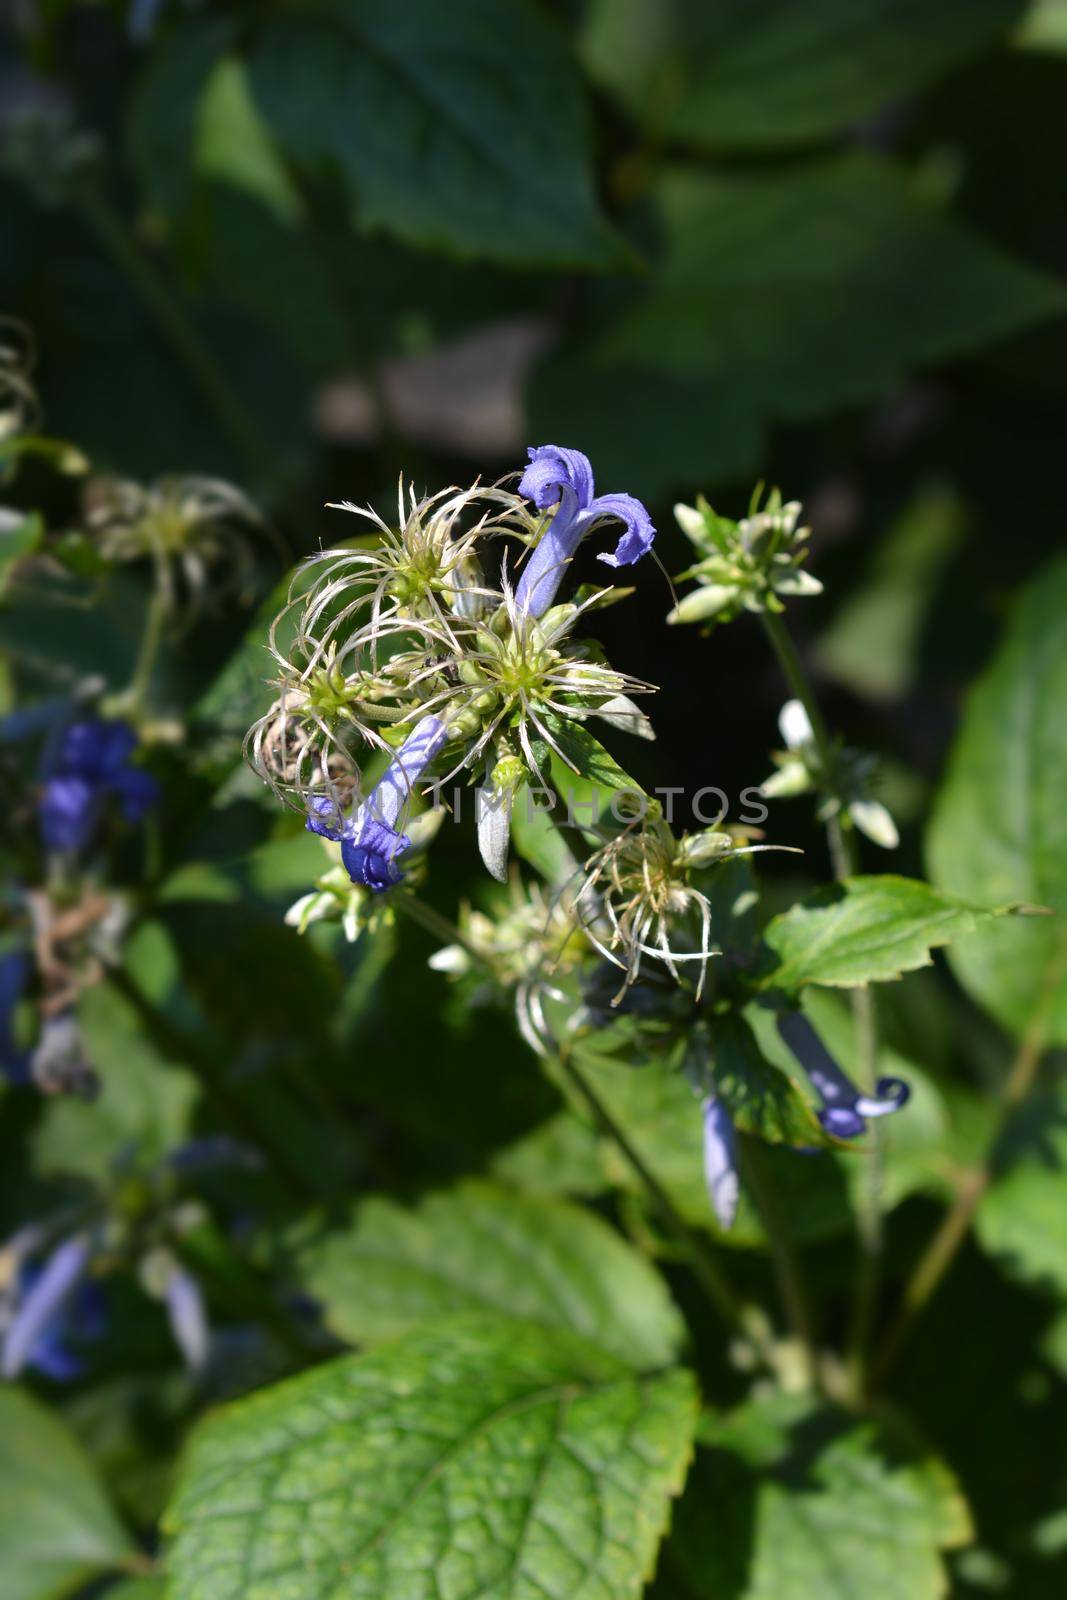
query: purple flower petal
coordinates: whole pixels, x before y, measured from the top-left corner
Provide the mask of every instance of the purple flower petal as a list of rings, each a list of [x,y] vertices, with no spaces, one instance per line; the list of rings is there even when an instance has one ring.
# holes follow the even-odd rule
[[[89,843],[98,815],[101,791],[98,785],[79,776],[56,776],[46,782],[39,806],[39,819],[43,841],[47,849],[59,852],[79,852]]]
[[[739,1179],[737,1166],[735,1129],[728,1110],[716,1096],[708,1096],[703,1103],[703,1144],[705,1177],[714,1212],[723,1229],[731,1228],[735,1218],[739,1196]]]
[[[13,1378],[40,1356],[46,1361],[56,1353],[55,1332],[66,1306],[82,1281],[90,1260],[89,1237],[83,1233],[65,1240],[52,1254],[26,1294],[4,1336],[0,1365],[4,1377]]]
[[[581,451],[550,445],[528,448],[529,465],[523,474],[518,487],[519,494],[531,500],[539,510],[547,509],[561,499],[567,489],[573,493],[576,503],[574,509],[582,510],[589,506],[594,494],[594,483],[591,462]]]
[[[634,563],[648,552],[654,542],[656,531],[646,507],[633,496],[621,493],[599,496],[591,504],[586,515],[597,520],[608,517],[622,521],[626,530],[620,539],[613,554],[600,554],[598,559],[613,567],[617,567]]]

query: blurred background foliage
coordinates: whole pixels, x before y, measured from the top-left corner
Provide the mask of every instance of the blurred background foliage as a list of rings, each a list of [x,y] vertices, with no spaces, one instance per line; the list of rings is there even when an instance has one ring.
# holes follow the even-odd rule
[[[833,726],[883,757],[883,795],[903,827],[896,870],[922,874],[924,830],[969,683],[992,654],[1014,594],[1061,545],[1061,454],[1067,382],[1067,7],[1062,0],[545,0],[259,0],[201,5],[12,0],[0,46],[0,308],[33,330],[46,433],[75,443],[98,473],[217,472],[256,498],[294,558],[347,532],[326,500],[392,503],[399,470],[425,488],[515,471],[528,444],[559,440],[589,453],[601,484],[648,499],[666,573],[689,559],[670,504],[701,491],[736,514],[757,477],[804,501],[824,596],[798,616]],[[318,868],[316,841],[292,835],[235,768],[240,735],[261,700],[262,629],[233,605],[206,617],[156,682],[159,715],[182,708],[195,760],[174,766],[166,835],[153,838],[153,915],[137,927],[128,959],[140,999],[103,989],[83,1008],[86,1036],[113,1065],[98,1103],[4,1101],[0,1206],[13,1222],[32,1194],[99,1178],[124,1140],[160,1150],[214,1115],[269,1154],[272,1169],[227,1176],[224,1208],[277,1220],[248,1247],[256,1270],[273,1265],[293,1209],[379,1186],[405,1197],[488,1167],[535,1192],[602,1193],[584,1137],[533,1064],[519,1072],[509,1019],[468,1013],[435,977],[443,1023],[427,1050],[423,935],[405,929],[353,954],[319,929],[299,941],[280,916]],[[894,1389],[965,1483],[981,1542],[956,1558],[953,1593],[1058,1596],[1067,1575],[1067,1278],[1062,1086],[1053,1073],[1046,1099],[1011,1134],[1025,1158],[980,1216],[979,1235],[900,1366]],[[601,631],[612,661],[665,687],[653,710],[659,745],[632,762],[639,779],[735,794],[764,778],[782,689],[756,629],[666,630],[669,584],[649,564],[628,607],[605,612]],[[951,1162],[967,1162],[985,1134],[982,1093],[1011,1050],[972,1002],[990,978],[983,951],[922,974],[882,994],[882,1020],[894,1051],[930,1064],[930,1094],[893,1171],[898,1267],[925,1238]],[[98,1370],[62,1404],[128,1517],[149,1526],[167,1494],[166,1458],[193,1404],[147,1311],[131,1301]],[[92,611],[75,603],[86,574],[71,566],[2,614],[5,644],[29,684],[92,670],[121,683],[137,650],[139,579],[110,576]],[[1019,888],[968,882],[967,841],[1003,799],[952,780],[940,803],[929,848],[937,881],[990,900]],[[827,1162],[796,1200],[816,1282],[832,1297],[850,1269],[840,1171]],[[766,1440],[738,1445],[724,1470],[718,1440],[700,1471],[726,1470],[730,1536],[740,1552],[783,1464]],[[8,498],[76,530],[80,478],[29,458]],[[443,830],[430,893],[452,907],[476,859],[463,830]],[[738,1556],[709,1587],[686,1587],[701,1531],[665,1565],[656,1593],[740,1596]],[[999,768],[988,743],[1021,717],[1012,682],[987,683],[985,777]],[[823,858],[804,806],[778,805],[768,833]],[[1014,637],[1063,628],[1063,570]],[[993,1010],[1009,1030],[1030,1001],[1009,984]],[[234,1264],[209,1237],[200,1257],[225,1281]],[[772,893],[796,888],[798,868],[771,865]],[[765,1265],[742,1249],[737,1272],[758,1284]],[[849,1486],[847,1439],[827,1469]],[[771,1569],[759,1594],[788,1592]],[[234,1279],[237,1312],[256,1292]],[[122,1537],[100,1513],[104,1548]],[[262,558],[262,591],[282,574]],[[286,1364],[268,1349],[261,1377]],[[671,1160],[669,1112],[657,1124]]]

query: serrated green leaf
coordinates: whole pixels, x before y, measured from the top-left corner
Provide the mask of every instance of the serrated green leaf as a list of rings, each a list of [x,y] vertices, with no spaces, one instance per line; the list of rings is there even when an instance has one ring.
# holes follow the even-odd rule
[[[672,1496],[680,1490],[691,1450],[695,1397],[692,1379],[682,1371],[643,1380],[580,1340],[508,1319],[453,1318],[361,1357],[344,1357],[223,1410],[201,1427],[192,1440],[166,1526],[174,1537],[167,1564],[171,1600],[325,1600],[342,1592],[352,1600],[434,1600],[443,1594],[523,1598],[548,1593],[561,1600],[594,1594],[606,1600],[636,1597],[653,1564]]]
[[[411,0],[401,8],[381,0],[323,0],[293,16],[272,17],[258,37],[250,59],[251,84],[257,103],[283,149],[300,166],[339,169],[349,186],[355,219],[361,228],[386,230],[407,242],[521,265],[602,266],[618,264],[622,248],[598,210],[592,184],[580,79],[564,39],[528,0],[503,0],[488,8],[474,0],[457,0],[444,11],[430,0]]]
[[[868,0],[860,9],[850,0],[817,0],[799,7],[790,0],[721,0],[712,7],[695,0],[596,0],[587,19],[583,53],[595,77],[656,128],[701,145],[756,149],[813,141],[847,128],[926,83],[957,60],[980,51],[1021,17],[1023,0]]]
[[[1057,915],[1016,921],[1009,929],[981,933],[950,954],[952,969],[971,997],[1013,1032],[1025,1029],[1040,1012],[1047,1014],[1048,1042],[1067,1043],[1067,742],[1063,735],[1063,710],[1067,697],[1067,562],[1061,558],[1043,570],[1019,597],[1000,650],[969,696],[963,722],[928,827],[926,846],[930,877],[944,890],[983,900],[1022,899],[1052,909]]]
[[[778,418],[800,419],[883,393],[914,364],[932,361],[1008,334],[1065,306],[1061,287],[979,241],[915,194],[891,165],[864,154],[850,153],[783,175],[710,175],[679,168],[667,172],[658,195],[666,242],[658,274],[604,344],[614,358],[678,374],[715,378],[735,385],[735,405],[756,404]],[[843,323],[850,329],[847,342],[836,336]]]
[[[130,1540],[116,1519],[92,1465],[73,1435],[52,1411],[17,1388],[7,1385],[0,1389],[0,1588],[5,1600],[62,1600],[93,1578],[126,1566],[135,1554]]]
[[[758,465],[768,423],[803,420],[883,396],[915,368],[983,347],[1064,310],[1063,291],[1054,281],[1001,254],[916,194],[896,168],[871,156],[854,152],[788,170],[712,173],[669,167],[651,198],[662,240],[660,260],[625,305],[605,296],[601,317],[583,310],[583,325],[536,371],[530,395],[530,434],[577,437],[597,464],[598,480],[650,495],[750,472]]]
[[[711,1419],[701,1433],[711,1448],[701,1452],[677,1515],[671,1546],[698,1600],[858,1600],[935,1600],[949,1592],[942,1551],[967,1543],[972,1534],[968,1512],[955,1480],[945,1465],[898,1428],[858,1420],[803,1398],[773,1395],[751,1402],[723,1419]]]
[[[764,988],[793,992],[808,984],[850,987],[868,982],[890,980],[930,963],[930,950],[963,936],[1002,915],[1011,908],[991,909],[970,905],[919,880],[888,874],[856,877],[825,888],[771,920],[763,937],[776,962],[761,978]]]
[[[640,1371],[668,1365],[677,1355],[685,1331],[681,1319],[656,1271],[598,1216],[563,1200],[519,1195],[500,1186],[478,1181],[424,1199],[415,1211],[375,1197],[359,1206],[347,1228],[322,1234],[320,1225],[296,1251],[296,1270],[304,1286],[321,1305],[330,1330],[355,1344],[377,1341],[455,1311],[492,1311],[581,1335]]]

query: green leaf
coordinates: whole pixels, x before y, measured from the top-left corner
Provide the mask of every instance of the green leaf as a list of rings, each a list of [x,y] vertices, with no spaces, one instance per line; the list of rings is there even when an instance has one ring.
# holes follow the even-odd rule
[[[819,139],[849,127],[926,84],[958,60],[981,51],[1021,16],[1024,0],[869,0],[859,9],[852,0],[816,0],[799,7],[791,0],[720,0],[713,6],[682,0],[595,0],[587,25],[583,52],[595,77],[653,126],[700,145],[760,149]]]
[[[19,560],[37,549],[44,538],[44,523],[37,513],[24,514],[0,509],[0,600],[4,595],[10,579]]]
[[[969,1512],[946,1466],[899,1429],[854,1418],[804,1398],[779,1394],[753,1401],[701,1430],[711,1449],[701,1451],[676,1518],[671,1546],[698,1600],[930,1600],[948,1594],[948,1578],[941,1552],[970,1541]]]
[[[1011,908],[989,909],[970,905],[919,880],[888,874],[856,877],[820,890],[772,920],[763,937],[778,963],[762,976],[763,987],[791,992],[811,983],[846,987],[898,978],[904,973],[931,964],[929,952],[1005,914]]]
[[[310,1294],[322,1304],[330,1330],[355,1344],[380,1340],[453,1311],[494,1311],[579,1334],[640,1371],[668,1365],[677,1354],[684,1335],[683,1323],[656,1271],[597,1216],[563,1200],[527,1197],[486,1182],[468,1182],[452,1192],[428,1196],[415,1211],[375,1197],[360,1205],[346,1230],[310,1236],[297,1253],[297,1272]]]
[[[878,702],[899,699],[912,688],[921,669],[919,649],[927,613],[947,566],[965,536],[967,521],[958,496],[939,486],[922,491],[895,522],[872,556],[860,585],[850,593],[819,640],[815,655],[821,670],[863,695]]]
[[[738,1127],[769,1142],[806,1147],[822,1144],[824,1139],[810,1103],[797,1086],[794,1064],[787,1064],[785,1071],[767,1059],[746,1019],[731,1012],[715,1021],[710,1038],[711,1067],[715,1090]]]
[[[355,220],[362,229],[383,229],[408,242],[521,265],[604,266],[619,262],[621,247],[597,208],[589,164],[585,111],[577,69],[562,36],[528,0],[501,0],[489,8],[474,0],[456,0],[446,10],[428,0],[397,6],[385,0],[321,0],[270,20],[259,36],[249,62],[254,97],[283,150],[298,164],[312,169],[339,168],[349,186]]]
[[[181,27],[161,32],[132,98],[128,134],[131,161],[149,197],[171,218],[184,211],[190,202],[197,127],[204,93],[236,30],[236,18],[217,14],[186,18]]]
[[[1006,1149],[1001,1151],[1001,1164],[1006,1166],[983,1197],[975,1218],[978,1240],[1011,1277],[1055,1294],[1061,1299],[1067,1297],[1067,1242],[1063,1222],[1067,1201],[1067,1082],[1061,1074],[1048,1092],[1035,1095],[1020,1115],[1021,1127],[1016,1125]]]
[[[604,1192],[607,1184],[601,1167],[599,1141],[594,1130],[564,1108],[493,1156],[491,1168],[494,1175],[510,1186],[536,1195],[594,1197]]]
[[[79,1003],[78,1018],[86,1053],[100,1081],[100,1092],[91,1103],[64,1096],[48,1101],[33,1141],[36,1163],[42,1172],[74,1173],[100,1181],[109,1178],[118,1153],[134,1151],[146,1163],[156,1161],[187,1136],[198,1091],[195,1079],[151,1039],[134,1007],[111,986],[102,983],[87,990]]]
[[[164,1579],[156,1577],[142,1577],[128,1580],[107,1590],[104,1600],[164,1600]]]
[[[126,1565],[136,1553],[110,1507],[92,1465],[73,1435],[54,1413],[16,1387],[0,1387],[0,1588],[6,1600],[62,1600],[93,1578]]]
[[[663,239],[658,265],[620,308],[617,294],[604,300],[600,318],[583,311],[582,333],[548,357],[534,378],[530,401],[530,433],[578,437],[597,464],[599,482],[650,494],[751,471],[759,459],[768,423],[803,420],[881,397],[914,369],[994,343],[1065,308],[1059,285],[991,248],[920,197],[888,162],[853,152],[788,170],[711,173],[670,167],[651,197]]]
[[[568,782],[573,790],[576,778],[588,780],[594,798],[598,791],[643,795],[643,789],[616,761],[613,757],[582,723],[547,712],[542,714],[542,719],[567,764],[561,774],[564,790]]]
[[[301,215],[300,199],[273,145],[252,98],[244,63],[229,55],[216,63],[204,87],[196,113],[194,163],[197,176],[214,179],[254,196],[282,222],[295,223]]]
[[[1067,743],[1063,736],[1063,710],[1067,695],[1067,561],[1061,558],[1043,570],[1019,597],[1003,642],[993,662],[971,692],[960,731],[931,818],[926,840],[928,868],[933,881],[945,890],[982,899],[1018,898],[1051,908],[1057,915],[1015,922],[1009,929],[983,933],[950,954],[954,973],[972,998],[1011,1031],[1022,1031],[1047,1007],[1048,1042],[1067,1043],[1067,758]]]
[[[767,1238],[749,1193],[742,1185],[741,1205],[732,1229],[723,1233],[713,1214],[704,1173],[701,1101],[682,1072],[661,1059],[612,1060],[596,1053],[593,1047],[579,1041],[574,1051],[582,1070],[617,1123],[670,1196],[676,1208],[691,1225],[714,1234],[721,1242],[737,1248],[764,1247]],[[817,1239],[847,1230],[851,1223],[843,1175],[828,1154],[819,1159],[781,1145],[769,1145],[764,1156],[797,1240]],[[604,1172],[612,1184],[642,1200],[648,1200],[646,1188],[611,1139],[601,1137],[600,1149]],[[559,1082],[579,1118],[589,1119],[589,1110],[565,1076]]]
[[[174,1538],[168,1561],[169,1600],[326,1600],[343,1592],[348,1600],[429,1600],[436,1595],[534,1596],[631,1600],[648,1576],[666,1523],[670,1496],[679,1492],[689,1459],[695,1416],[693,1382],[683,1371],[640,1380],[602,1353],[567,1335],[500,1318],[453,1318],[363,1356],[342,1358],[222,1410],[195,1433],[166,1523]]]

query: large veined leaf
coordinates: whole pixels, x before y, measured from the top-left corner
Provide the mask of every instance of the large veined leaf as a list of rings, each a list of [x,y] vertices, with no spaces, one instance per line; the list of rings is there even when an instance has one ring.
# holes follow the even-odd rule
[[[137,1555],[109,1504],[90,1461],[66,1426],[48,1409],[17,1388],[7,1385],[0,1389],[0,1591],[6,1600],[58,1600],[73,1593],[94,1577],[127,1567]]]
[[[1020,18],[1025,0],[869,0],[813,0],[798,6],[791,0],[719,0],[712,6],[697,0],[595,0],[586,28],[583,52],[595,76],[652,124],[699,144],[737,148],[766,148],[821,138],[847,127],[926,83],[954,62],[980,50]]]
[[[792,992],[809,983],[845,987],[895,978],[930,963],[930,949],[946,944],[997,918],[1003,912],[970,905],[919,880],[885,874],[858,877],[827,887],[773,919],[765,931],[764,940],[777,962],[762,979],[766,987]]]
[[[942,1551],[966,1543],[972,1535],[967,1508],[948,1468],[906,1435],[820,1407],[803,1398],[774,1395],[751,1402],[723,1419],[712,1419],[701,1432],[711,1449],[701,1451],[678,1515],[672,1546],[697,1600],[857,1600],[936,1600],[949,1592]]]
[[[682,1322],[655,1270],[600,1218],[566,1201],[518,1195],[492,1183],[470,1182],[451,1192],[430,1196],[414,1211],[377,1197],[360,1205],[349,1228],[310,1238],[298,1252],[297,1269],[303,1283],[322,1306],[328,1327],[356,1344],[381,1339],[452,1312],[490,1310],[583,1335],[640,1371],[670,1364],[685,1333]]]
[[[696,1418],[693,1380],[681,1370],[642,1380],[598,1350],[568,1335],[501,1318],[459,1317],[411,1333],[362,1357],[345,1357],[221,1410],[194,1434],[166,1521],[174,1538],[167,1562],[171,1600],[334,1600],[430,1600],[443,1595],[615,1600],[637,1596],[654,1562],[672,1496],[682,1488]]]
[[[533,379],[530,396],[531,434],[577,437],[596,461],[600,482],[649,494],[752,470],[768,421],[801,420],[881,396],[912,370],[992,343],[1064,308],[1059,286],[993,249],[919,197],[888,163],[855,152],[788,171],[712,173],[669,168],[653,196],[663,234],[659,264],[622,312],[612,303],[609,322],[547,358]]]
[[[983,1197],[975,1217],[978,1240],[1011,1277],[1063,1298],[1067,1296],[1067,1230],[1063,1227],[1067,1205],[1067,1082],[1061,1074],[1049,1091],[1031,1097],[1000,1154],[1003,1168]]]
[[[972,692],[927,833],[927,857],[931,879],[945,890],[980,899],[1021,898],[1052,909],[1056,916],[1029,919],[969,939],[949,956],[955,974],[974,999],[1006,1027],[1019,1032],[1043,1014],[1050,1042],[1067,1043],[1067,744],[1063,732],[1067,685],[1067,563],[1061,559],[1039,574],[1018,600],[1002,647]]]
[[[446,8],[424,0],[397,6],[386,0],[320,0],[271,20],[256,40],[250,62],[252,92],[283,150],[300,166],[339,168],[349,185],[355,219],[361,227],[384,229],[408,242],[525,265],[592,266],[611,264],[621,250],[594,199],[579,75],[564,39],[528,0],[501,0],[489,8],[474,0],[457,0]]]

